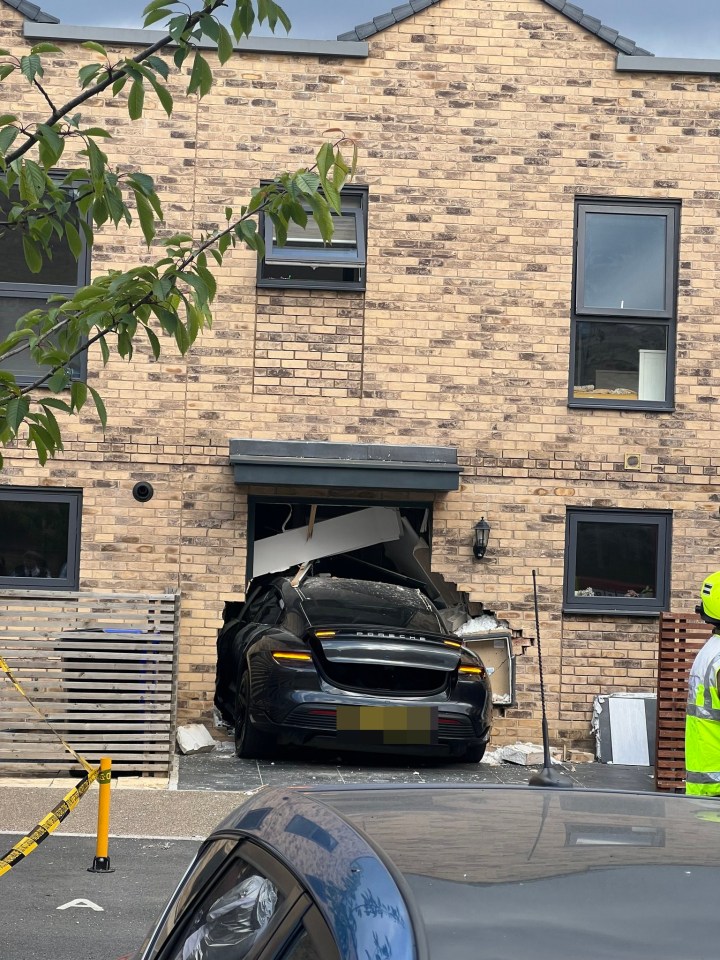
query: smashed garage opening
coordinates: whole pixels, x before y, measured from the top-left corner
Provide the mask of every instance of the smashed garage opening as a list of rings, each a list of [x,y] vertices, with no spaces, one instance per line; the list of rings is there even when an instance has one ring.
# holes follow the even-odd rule
[[[455,448],[447,447],[274,440],[238,439],[230,441],[230,459],[236,482],[248,490],[248,552],[247,581],[275,574],[292,575],[301,568],[313,574],[418,588],[434,603],[450,632],[457,632],[483,659],[492,679],[494,703],[502,705],[514,704],[514,662],[509,624],[497,621],[491,611],[457,590],[456,586],[431,570],[433,498],[459,489],[461,471]],[[270,486],[297,491],[297,496],[253,496],[251,490]],[[224,619],[238,615],[242,603],[227,602]],[[356,500],[359,491],[367,492],[368,499]],[[327,496],[330,489],[338,493],[334,498]],[[348,489],[347,500],[339,491]]]

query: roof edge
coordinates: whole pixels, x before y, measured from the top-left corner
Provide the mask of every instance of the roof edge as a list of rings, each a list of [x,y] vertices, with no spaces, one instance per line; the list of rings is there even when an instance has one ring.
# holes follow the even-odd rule
[[[23,26],[23,35],[30,40],[59,40],[83,42],[90,40],[110,44],[145,47],[151,45],[167,34],[163,31],[155,30],[88,26],[67,24],[56,21],[30,22],[26,20]],[[243,53],[255,52],[259,53],[322,56],[361,59],[367,58],[369,54],[368,44],[363,42],[262,37],[257,37],[235,43],[234,50]],[[206,39],[196,45],[204,49],[216,49],[216,44]]]
[[[28,20],[36,22],[55,24],[61,23],[58,18],[42,10],[38,5],[27,0],[0,0],[4,4],[16,10]]]
[[[720,59],[659,57],[635,55],[630,56],[619,52],[615,68],[619,72],[649,72],[666,74],[720,75]]]
[[[539,0],[571,20],[621,53],[632,56],[653,57],[652,53],[640,47],[632,40],[623,36],[616,30],[603,24],[600,20],[588,14],[580,7],[566,0]],[[394,7],[391,11],[374,17],[372,21],[355,26],[352,30],[338,35],[337,40],[343,42],[365,40],[407,19],[424,10],[441,2],[441,0],[410,0],[404,4]]]

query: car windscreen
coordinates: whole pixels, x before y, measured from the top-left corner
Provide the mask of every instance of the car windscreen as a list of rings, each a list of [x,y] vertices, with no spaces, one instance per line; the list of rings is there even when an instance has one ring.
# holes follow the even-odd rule
[[[404,587],[378,582],[328,578],[311,578],[303,583],[300,592],[302,605],[311,626],[359,624],[381,628],[404,628],[438,634],[447,632],[438,615],[418,591]]]

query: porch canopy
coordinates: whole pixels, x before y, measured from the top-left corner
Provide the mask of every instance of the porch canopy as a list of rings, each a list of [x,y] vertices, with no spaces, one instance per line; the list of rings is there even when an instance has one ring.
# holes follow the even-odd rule
[[[453,447],[413,446],[305,441],[234,439],[230,441],[230,463],[233,467],[235,483],[246,485],[316,487],[338,487],[372,489],[394,489],[440,492],[458,490],[462,469],[457,462],[457,449]]]

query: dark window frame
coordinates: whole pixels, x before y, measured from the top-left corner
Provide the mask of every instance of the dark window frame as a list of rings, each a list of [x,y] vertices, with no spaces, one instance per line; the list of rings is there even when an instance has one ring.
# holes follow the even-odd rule
[[[583,409],[607,409],[655,412],[673,411],[675,406],[676,337],[681,203],[673,200],[651,200],[584,196],[576,198],[575,205],[570,348],[570,364],[568,382],[568,407]],[[667,223],[665,265],[665,309],[656,311],[629,308],[618,309],[587,307],[582,303],[584,289],[585,215],[588,211],[594,213],[652,215],[665,217]],[[582,398],[574,396],[577,340],[577,329],[580,322],[635,325],[648,324],[665,329],[667,342],[665,396],[664,401],[634,400],[621,397],[617,400]]]
[[[10,575],[0,576],[0,590],[8,590],[75,591],[79,590],[79,574],[82,512],[82,490],[49,488],[7,487],[0,487],[0,500],[14,502],[21,501],[42,501],[56,503],[69,503],[68,548],[65,578],[55,577],[40,578],[28,577],[19,577]]]
[[[47,301],[52,294],[60,294],[69,298],[80,288],[90,283],[90,248],[85,238],[83,231],[79,231],[83,250],[76,262],[76,282],[67,284],[55,284],[41,283],[42,271],[37,275],[38,280],[31,282],[16,283],[0,280],[0,298],[10,297],[22,299]],[[71,372],[72,380],[87,380],[87,352],[83,351],[73,362]],[[37,379],[21,374],[15,374],[18,385],[29,386]],[[64,171],[52,171],[49,176],[60,183],[66,175]],[[69,191],[77,194],[82,185],[79,181],[67,187]],[[5,367],[8,372],[13,373],[12,367]]]
[[[262,288],[314,289],[344,291],[364,291],[366,287],[366,273],[369,191],[369,187],[353,185],[344,187],[340,198],[350,201],[345,210],[355,216],[357,228],[357,256],[353,258],[341,257],[329,248],[318,249],[315,260],[309,253],[307,258],[300,258],[298,248],[276,247],[273,241],[273,222],[260,211],[259,218],[259,229],[265,240],[266,258],[258,258],[256,286]],[[297,271],[307,271],[297,278],[281,278],[269,277],[263,272],[266,264],[270,266],[294,266]],[[337,272],[337,279],[313,280],[311,274],[313,267],[320,267]],[[343,279],[343,271],[351,271],[354,279]],[[306,262],[297,264],[298,258]]]
[[[671,578],[672,511],[617,508],[600,509],[596,508],[568,507],[566,514],[566,530],[563,591],[563,613],[585,615],[589,614],[617,616],[639,616],[656,617],[668,609]],[[658,547],[656,561],[657,596],[653,598],[597,597],[576,597],[573,588],[577,558],[577,524],[584,521],[614,524],[656,524],[658,528]]]

